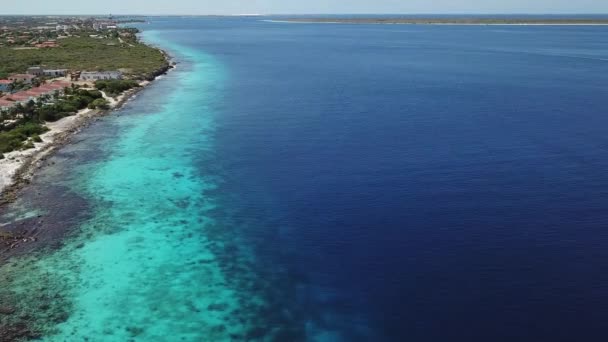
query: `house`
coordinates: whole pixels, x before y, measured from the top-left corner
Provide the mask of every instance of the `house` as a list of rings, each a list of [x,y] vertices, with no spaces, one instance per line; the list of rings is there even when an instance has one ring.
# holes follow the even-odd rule
[[[31,84],[33,79],[37,78],[36,77],[35,75],[23,74],[14,74],[10,76],[9,75],[8,80],[15,82],[22,82],[27,84]]]
[[[92,81],[103,80],[122,79],[122,73],[118,71],[95,72],[87,72],[85,71],[81,73],[80,78],[81,81]]]
[[[55,48],[59,46],[56,41],[47,41],[39,44],[36,44],[35,47],[40,48]]]
[[[46,84],[24,91],[22,91],[12,94],[0,98],[0,107],[5,108],[9,108],[18,103],[25,104],[31,100],[35,100],[39,98],[44,95],[51,95],[57,92],[62,93],[65,87],[68,87],[72,84],[69,82],[54,82]]]
[[[0,109],[5,110],[9,109],[15,105],[15,102],[7,100],[6,98],[0,98]]]
[[[47,69],[43,70],[43,75],[47,77],[63,77],[67,75],[68,71],[67,69]]]
[[[27,74],[36,76],[55,77],[63,77],[67,75],[68,71],[67,69],[44,69],[41,67],[31,67],[27,69]]]
[[[105,21],[103,22],[97,22],[93,23],[93,29],[99,31],[99,30],[110,29],[116,29],[117,27],[116,23],[112,21]]]
[[[42,67],[31,67],[27,69],[27,73],[28,75],[41,76],[44,74],[44,71]]]
[[[45,93],[43,90],[35,88],[29,90],[21,92],[19,93],[21,94],[29,96],[32,98],[36,98],[44,94]]]
[[[11,100],[20,103],[24,104],[34,99],[34,96],[27,94],[24,92],[18,92],[5,97],[5,99]]]
[[[7,93],[11,91],[11,86],[13,83],[13,81],[7,80],[0,80],[0,92]]]

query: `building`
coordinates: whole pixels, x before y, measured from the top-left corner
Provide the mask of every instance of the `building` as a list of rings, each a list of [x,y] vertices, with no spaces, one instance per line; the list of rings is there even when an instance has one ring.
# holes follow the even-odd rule
[[[24,92],[19,92],[7,96],[3,99],[13,100],[16,104],[17,103],[25,104],[31,100],[35,99],[35,96],[28,94]]]
[[[46,41],[35,45],[36,48],[55,48],[59,46],[57,42],[55,41]]]
[[[99,22],[99,21],[93,23],[93,29],[97,31],[101,30],[110,29],[116,29],[117,27],[116,23],[112,21],[107,21]]]
[[[44,74],[44,69],[41,67],[31,67],[27,69],[27,73],[28,75],[41,76]]]
[[[41,67],[31,67],[27,69],[27,74],[32,75],[39,77],[41,76],[50,77],[63,77],[67,75],[68,71],[67,69],[44,69]]]
[[[2,98],[0,98],[0,109],[6,110],[7,109],[11,108],[15,103],[6,99]]]
[[[0,107],[3,109],[7,109],[19,103],[24,105],[31,100],[36,100],[44,95],[52,95],[55,93],[63,93],[64,88],[71,86],[71,82],[54,82],[46,84],[25,91],[21,91],[13,94],[7,95],[1,98],[0,99]]]
[[[47,69],[43,70],[43,75],[46,77],[64,77],[67,75],[68,71],[67,69]]]
[[[13,83],[13,81],[7,80],[0,80],[0,92],[7,93],[11,91],[11,86]]]
[[[23,74],[14,74],[10,76],[9,75],[8,80],[15,82],[22,82],[27,84],[31,84],[33,79],[37,78],[36,77],[35,75]]]
[[[82,72],[80,76],[80,81],[92,81],[103,80],[122,79],[122,73],[118,71],[107,71],[105,72]]]

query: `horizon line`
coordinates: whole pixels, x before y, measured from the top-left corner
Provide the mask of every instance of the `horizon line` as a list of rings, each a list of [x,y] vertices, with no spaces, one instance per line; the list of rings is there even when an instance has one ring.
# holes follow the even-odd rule
[[[604,13],[572,12],[483,12],[449,12],[425,13],[421,12],[413,13],[385,13],[373,12],[365,13],[361,12],[347,13],[245,13],[209,14],[186,14],[174,13],[170,14],[150,13],[113,13],[107,12],[105,13],[76,13],[70,14],[48,13],[22,13],[0,14],[0,17],[15,16],[106,16],[110,15],[115,16],[141,16],[156,17],[179,16],[199,17],[218,16],[298,16],[321,15],[410,15],[418,16],[423,15],[576,15],[599,16],[608,15],[608,12]]]

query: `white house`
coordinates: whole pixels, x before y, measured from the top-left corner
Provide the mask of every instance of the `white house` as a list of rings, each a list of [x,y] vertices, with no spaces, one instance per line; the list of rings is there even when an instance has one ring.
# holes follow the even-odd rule
[[[27,69],[27,74],[36,76],[55,77],[63,77],[67,75],[68,71],[67,69],[44,69],[41,67],[31,67]]]
[[[41,67],[37,67],[37,66],[35,67],[29,67],[27,70],[27,74],[32,75],[38,76],[42,76],[44,73],[44,69]]]
[[[44,69],[43,72],[44,76],[51,77],[63,77],[67,75],[68,71],[67,69]]]

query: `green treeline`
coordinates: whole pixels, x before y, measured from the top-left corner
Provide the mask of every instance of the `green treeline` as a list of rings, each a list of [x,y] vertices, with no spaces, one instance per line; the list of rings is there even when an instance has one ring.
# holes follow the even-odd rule
[[[3,122],[9,121],[13,124],[6,127],[3,126],[0,132],[0,153],[6,153],[18,149],[25,149],[34,147],[33,142],[41,142],[39,135],[47,130],[43,122],[52,122],[67,116],[74,115],[78,110],[86,108],[99,108],[103,109],[107,108],[107,102],[103,97],[101,92],[97,90],[89,90],[73,88],[64,88],[64,96],[60,96],[58,92],[53,95],[44,95],[40,97],[35,101],[31,100],[24,104],[19,103],[8,110],[4,111],[0,114]]]
[[[40,140],[39,134],[45,133],[48,129],[42,125],[32,122],[26,122],[9,131],[0,132],[0,153],[3,153],[9,152],[17,149],[34,147],[33,144],[22,144],[31,137],[39,137],[34,140]],[[5,157],[1,154],[0,154],[0,160]]]
[[[105,92],[109,96],[113,97],[118,95],[125,91],[135,88],[140,86],[139,83],[133,80],[100,80],[95,82],[95,87],[100,90]]]
[[[8,47],[0,47],[0,78],[4,78],[13,73],[24,73],[28,67],[39,65],[49,68],[67,68],[71,70],[101,71],[122,69],[126,75],[135,78],[144,79],[167,64],[164,56],[159,50],[133,40],[121,42],[118,38],[93,38],[86,37],[72,37],[59,40],[59,47],[40,49],[16,49]]]

